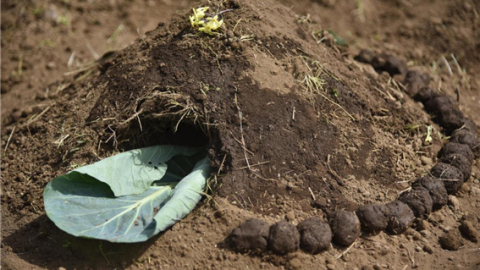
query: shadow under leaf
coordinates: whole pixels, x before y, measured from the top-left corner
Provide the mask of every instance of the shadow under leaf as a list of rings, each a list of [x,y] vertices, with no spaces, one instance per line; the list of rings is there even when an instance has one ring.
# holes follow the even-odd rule
[[[27,262],[42,267],[49,269],[58,269],[60,266],[68,269],[102,269],[125,268],[139,261],[141,257],[146,251],[162,234],[152,237],[148,241],[140,243],[113,243],[105,241],[75,237],[64,232],[59,229],[50,221],[46,215],[42,215],[3,239],[3,245],[11,248],[12,252]]]

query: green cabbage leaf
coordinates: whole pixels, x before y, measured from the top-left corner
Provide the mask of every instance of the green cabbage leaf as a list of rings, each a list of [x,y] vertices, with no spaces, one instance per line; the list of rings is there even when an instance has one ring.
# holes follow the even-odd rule
[[[102,160],[93,164],[78,168],[49,182],[44,191],[44,203],[47,216],[62,230],[75,236],[105,240],[112,242],[142,242],[166,229],[185,217],[201,199],[210,171],[210,162],[204,149],[173,146],[154,146],[146,148],[131,150]]]

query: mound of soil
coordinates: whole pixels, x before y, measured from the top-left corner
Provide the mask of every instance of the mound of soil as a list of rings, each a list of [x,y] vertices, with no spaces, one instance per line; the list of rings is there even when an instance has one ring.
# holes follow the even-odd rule
[[[475,136],[479,95],[474,90],[480,83],[462,67],[475,71],[479,53],[474,28],[478,6],[458,0],[442,3],[414,2],[415,10],[402,1],[363,1],[363,8],[346,1],[282,1],[297,9],[301,15],[275,1],[229,0],[198,3],[189,1],[52,1],[2,1],[2,20],[2,83],[2,264],[6,269],[61,268],[96,269],[125,268],[185,269],[314,268],[328,260],[331,269],[334,250],[308,257],[300,252],[285,256],[276,256],[267,252],[250,256],[238,253],[269,249],[278,255],[293,252],[300,246],[307,252],[316,253],[327,248],[327,239],[342,247],[361,241],[341,256],[345,268],[361,268],[376,260],[380,268],[386,265],[401,269],[410,263],[407,255],[398,260],[398,246],[409,242],[405,236],[391,237],[381,234],[382,251],[375,242],[359,238],[362,224],[354,212],[360,205],[359,216],[365,229],[375,231],[386,226],[389,232],[401,233],[412,224],[415,215],[422,218],[429,214],[433,204],[442,205],[443,194],[436,183],[427,182],[418,185],[394,201],[407,182],[424,174],[431,166],[420,157],[434,158],[443,142],[434,135],[431,144],[425,142],[425,125],[433,126],[436,131],[452,132],[452,142],[467,145],[478,156],[478,140]],[[207,147],[213,170],[208,184],[210,197],[202,202],[190,215],[162,234],[138,245],[122,245],[75,238],[60,231],[45,215],[42,194],[45,185],[52,179],[71,170],[123,151],[159,144]],[[471,175],[472,158],[464,147],[445,146],[438,163],[431,170],[432,175],[443,181],[449,194],[454,194]],[[212,12],[233,9],[220,15],[224,23],[214,36],[201,33],[190,25],[191,8],[209,4]],[[455,211],[476,212],[475,182],[469,182],[472,188]],[[431,260],[440,260],[445,269],[457,267],[451,260],[421,254],[415,257],[414,267],[429,266]],[[459,226],[450,214],[440,209],[441,225],[432,229],[439,236],[442,228]],[[326,224],[313,220],[294,226],[298,220],[321,215],[330,216],[331,232]],[[149,25],[153,30],[145,34],[138,24]],[[435,117],[429,116],[415,100],[421,102]],[[292,223],[280,220],[289,212]],[[221,245],[228,235],[229,249]],[[126,36],[130,39],[120,44],[116,42]],[[373,51],[357,53],[368,46]],[[453,59],[443,57],[447,50]],[[266,233],[267,224],[274,224]]]

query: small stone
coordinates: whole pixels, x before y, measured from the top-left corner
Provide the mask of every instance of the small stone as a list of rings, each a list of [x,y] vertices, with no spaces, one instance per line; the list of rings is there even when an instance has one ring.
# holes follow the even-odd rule
[[[288,212],[287,212],[285,217],[287,217],[285,218],[289,221],[293,221],[295,218],[295,214],[293,210]]]
[[[461,225],[459,228],[459,229],[463,236],[466,239],[476,243],[479,241],[479,234],[478,232],[470,221],[466,220],[463,220]]]
[[[431,254],[433,254],[433,249],[431,245],[427,243],[426,245],[425,243],[423,250],[428,253]]]
[[[457,197],[452,195],[449,195],[448,197],[448,201],[449,205],[453,206],[455,210],[459,210],[460,208],[460,202],[459,202]]]
[[[428,157],[424,156],[421,156],[420,159],[423,165],[429,166],[433,164],[432,159]]]
[[[326,265],[327,269],[330,270],[335,270],[336,268],[334,264],[333,264],[330,263]]]
[[[57,65],[53,62],[48,62],[46,66],[47,68],[47,69],[51,70],[55,68],[56,66]]]
[[[462,221],[465,220],[470,222],[475,227],[479,226],[478,225],[478,223],[476,215],[473,213],[468,213],[462,216]]]
[[[463,183],[463,184],[460,189],[461,192],[466,193],[470,192],[471,188],[469,184],[467,183]]]
[[[473,186],[472,188],[471,186],[470,193],[474,196],[472,197],[479,198],[480,198],[480,188]],[[478,181],[477,179],[476,181]]]
[[[420,220],[417,225],[417,227],[418,231],[429,230],[430,228],[430,224],[425,220]]]
[[[412,236],[413,240],[417,241],[422,239],[422,235],[418,232],[417,231],[413,231],[412,234]]]
[[[288,269],[297,270],[297,269],[299,270],[303,269],[304,263],[301,259],[297,258],[292,258],[288,263]]]
[[[415,249],[417,252],[421,252],[422,250],[423,249],[419,246],[416,246]]]
[[[420,230],[420,234],[425,238],[427,238],[431,235],[430,231],[426,230],[422,230],[421,232]]]

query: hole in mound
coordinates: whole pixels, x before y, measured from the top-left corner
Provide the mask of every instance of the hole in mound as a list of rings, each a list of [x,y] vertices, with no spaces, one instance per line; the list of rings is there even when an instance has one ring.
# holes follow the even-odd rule
[[[116,139],[118,143],[118,147],[126,151],[128,150],[157,145],[172,145],[192,147],[204,147],[208,150],[208,155],[211,161],[212,171],[218,171],[221,167],[223,172],[231,171],[232,156],[223,149],[223,144],[217,129],[211,126],[208,129],[206,124],[198,120],[194,121],[191,119],[181,119],[181,117],[147,117],[140,118],[140,121],[131,121],[129,124],[117,127],[115,131]],[[113,147],[111,143],[106,147]]]
[[[175,145],[193,147],[199,147],[203,146],[208,147],[210,140],[204,127],[200,126],[200,123],[194,123],[188,120],[178,121],[181,119],[169,119],[165,118],[157,119],[152,119],[144,118],[139,121],[131,122],[131,124],[125,127],[119,127],[116,132],[119,145],[126,149],[131,149],[157,145]]]

